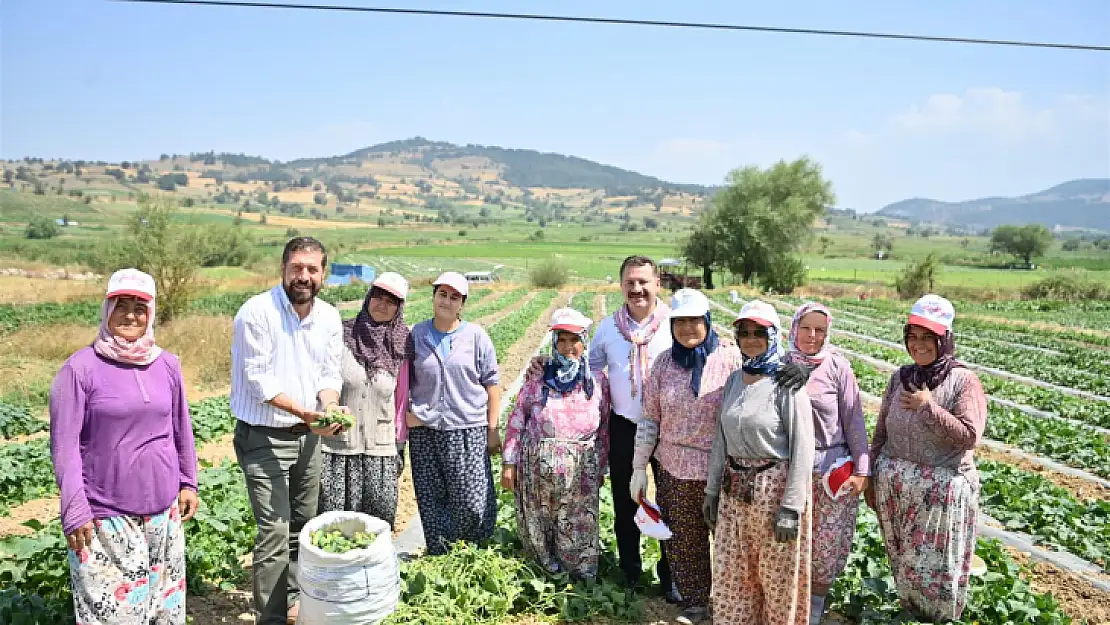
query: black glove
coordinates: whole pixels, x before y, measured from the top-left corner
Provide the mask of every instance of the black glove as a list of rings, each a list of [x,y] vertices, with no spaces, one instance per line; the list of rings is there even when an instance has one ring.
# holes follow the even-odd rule
[[[704,519],[707,525],[711,530],[715,529],[718,517],[719,495],[706,495],[703,501],[702,510]]]
[[[400,442],[396,444],[397,454],[397,476],[400,477],[401,473],[403,473],[405,465],[405,456],[406,442]]]
[[[797,512],[780,507],[776,520],[774,531],[775,538],[777,542],[785,542],[797,540],[799,532],[799,516]]]
[[[808,368],[795,363],[789,363],[783,365],[774,376],[775,383],[793,393],[805,386],[810,376],[810,371]]]

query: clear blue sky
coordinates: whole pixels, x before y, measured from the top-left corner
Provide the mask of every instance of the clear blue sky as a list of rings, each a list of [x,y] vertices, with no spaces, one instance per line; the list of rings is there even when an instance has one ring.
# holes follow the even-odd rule
[[[437,140],[534,149],[572,154],[681,182],[720,183],[731,168],[810,155],[823,165],[842,206],[871,211],[908,196],[953,200],[1033,192],[1074,177],[1110,177],[1110,53],[1062,51],[693,30],[256,9],[123,4],[97,0],[4,0],[0,7],[2,80],[0,158],[31,156],[118,160],[213,149],[284,159],[341,154],[374,143],[420,135]],[[540,12],[1110,44],[1110,0],[936,0],[926,3],[857,2],[543,1],[382,1],[382,6]]]

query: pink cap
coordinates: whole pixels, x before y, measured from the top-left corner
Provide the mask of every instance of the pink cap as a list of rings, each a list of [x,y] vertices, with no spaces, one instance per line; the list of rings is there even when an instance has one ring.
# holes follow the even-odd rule
[[[384,272],[371,282],[372,287],[378,287],[392,294],[403,301],[407,298],[408,284],[406,280],[399,274],[395,272]]]
[[[464,296],[468,295],[468,283],[465,277],[460,273],[448,271],[443,273],[433,282],[433,286],[443,285],[448,286]]]
[[[132,296],[147,301],[154,300],[156,293],[155,281],[152,276],[137,269],[128,268],[116,271],[109,279],[106,298],[122,296]]]
[[[948,300],[938,295],[928,294],[919,299],[913,306],[908,320],[909,324],[923,327],[940,336],[945,335],[952,327],[955,314],[954,308]]]

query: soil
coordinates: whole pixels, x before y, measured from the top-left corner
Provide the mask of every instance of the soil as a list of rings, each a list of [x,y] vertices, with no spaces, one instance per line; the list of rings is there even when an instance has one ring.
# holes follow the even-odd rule
[[[975,450],[976,457],[985,458],[1012,465],[1033,473],[1039,474],[1053,483],[1067,490],[1079,500],[1085,500],[1093,498],[1110,501],[1110,489],[1082,478],[1061,473],[1011,454],[982,447]]]
[[[394,537],[399,536],[407,526],[409,522],[418,512],[413,485],[410,460],[407,455],[406,449],[405,469],[399,479],[398,488],[398,501],[393,532]]]
[[[36,439],[49,437],[49,431],[43,431],[28,435],[19,435],[6,439],[0,440],[0,445],[5,444],[14,444],[25,443]]]
[[[59,499],[55,497],[49,497],[24,502],[10,510],[10,515],[0,518],[0,537],[12,535],[29,535],[33,533],[32,529],[21,524],[30,520],[36,520],[46,523],[58,517],[60,509]]]
[[[543,312],[539,318],[508,351],[505,357],[499,364],[499,369],[504,372],[501,378],[501,385],[503,392],[514,382],[517,373],[524,369],[529,363],[538,346],[541,339],[549,331],[551,315],[558,308],[565,307],[572,293],[566,292],[560,292],[553,301],[549,308]],[[508,401],[507,397],[502,401]]]
[[[540,292],[534,291],[528,293],[515,302],[497,312],[485,316],[473,321],[485,329],[487,328],[519,309],[536,297]]]
[[[239,588],[229,591],[212,591],[202,596],[189,595],[186,600],[187,614],[193,618],[193,625],[251,624],[255,622],[253,613],[251,609],[251,593],[249,588]]]
[[[1035,591],[1050,594],[1060,605],[1064,612],[1081,624],[1086,618],[1086,625],[1110,625],[1110,592],[1099,590],[1082,578],[1046,563],[1034,561],[1028,556],[1011,548],[1006,549],[1016,561],[1031,566],[1031,584]]]
[[[235,461],[236,459],[233,447],[233,434],[227,434],[219,438],[211,441],[201,446],[197,451],[198,460],[205,460],[214,464],[219,464],[226,460]]]

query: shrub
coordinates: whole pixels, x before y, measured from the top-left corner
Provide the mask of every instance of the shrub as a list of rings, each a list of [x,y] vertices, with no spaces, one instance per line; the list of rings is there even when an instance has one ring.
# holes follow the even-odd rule
[[[904,270],[901,276],[896,278],[894,286],[901,298],[906,299],[913,299],[934,291],[935,287],[935,276],[938,269],[938,264],[935,255],[930,253],[926,258],[919,262],[909,264]]]
[[[559,288],[566,284],[569,276],[569,269],[561,260],[551,257],[542,261],[530,270],[530,281],[532,286],[538,288]]]
[[[43,216],[33,216],[24,233],[27,239],[49,239],[58,235],[61,231],[53,219]]]
[[[1040,299],[1070,301],[1097,300],[1110,299],[1110,288],[1098,283],[1090,281],[1078,276],[1070,275],[1056,275],[1041,280],[1030,285],[1022,290],[1023,297],[1027,299]]]
[[[805,283],[806,271],[804,264],[800,258],[790,256],[783,258],[773,263],[773,269],[757,277],[758,284],[763,291],[785,294],[790,294],[798,287]]]

